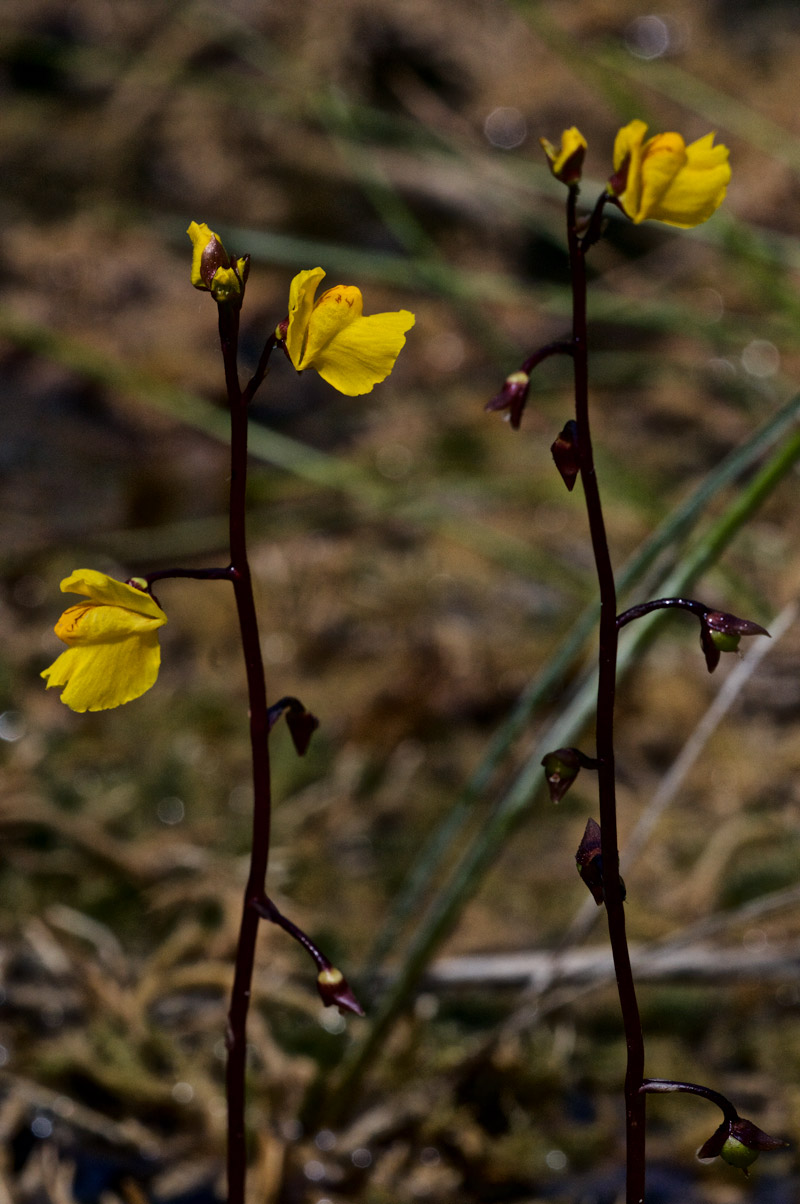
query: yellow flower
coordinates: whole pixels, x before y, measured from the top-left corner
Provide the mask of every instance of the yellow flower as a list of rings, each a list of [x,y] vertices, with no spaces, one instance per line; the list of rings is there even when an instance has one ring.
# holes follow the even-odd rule
[[[207,224],[192,221],[187,231],[193,245],[191,281],[195,288],[210,291],[216,302],[226,302],[242,296],[249,269],[250,256],[245,256],[231,261],[218,235],[211,230]]]
[[[104,710],[119,706],[140,696],[155,683],[160,663],[157,629],[167,621],[166,616],[150,594],[91,569],[80,569],[61,582],[61,591],[82,595],[89,600],[70,607],[63,613],[54,630],[57,636],[69,646],[41,676],[47,680],[47,688],[64,687],[60,700],[77,712]]]
[[[407,310],[362,316],[362,293],[356,286],[338,285],[329,289],[315,302],[316,289],[326,273],[320,268],[302,271],[294,277],[290,290],[288,322],[283,333],[283,324],[278,329],[278,337],[283,339],[291,362],[299,372],[312,366],[333,388],[349,396],[365,394],[389,375],[405,342],[405,334],[415,323],[415,316]]]
[[[690,228],[705,222],[722,203],[731,176],[728,147],[713,144],[714,133],[710,133],[687,146],[679,133],[664,133],[643,141],[647,126],[640,120],[634,120],[617,133],[614,150],[614,175],[607,186],[625,212],[636,224],[651,218],[680,228]]]
[[[540,138],[540,143],[549,161],[550,169],[555,178],[568,185],[580,180],[587,143],[580,131],[574,126],[562,132],[561,147],[557,148],[545,138]]]

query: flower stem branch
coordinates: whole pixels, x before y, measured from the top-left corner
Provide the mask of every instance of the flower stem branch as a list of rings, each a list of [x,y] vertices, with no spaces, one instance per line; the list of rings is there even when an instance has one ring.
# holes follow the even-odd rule
[[[639,1089],[642,1094],[651,1093],[673,1093],[678,1092],[694,1094],[702,1097],[713,1103],[721,1109],[726,1120],[733,1121],[739,1119],[737,1110],[728,1098],[713,1089],[698,1084],[658,1079],[645,1079]]]
[[[626,935],[622,885],[620,880],[615,791],[614,716],[618,638],[615,585],[592,449],[588,400],[587,293],[585,253],[590,241],[580,239],[576,210],[578,186],[570,186],[567,205],[567,223],[573,303],[573,353],[578,459],[598,580],[600,599],[598,682],[596,721],[596,743],[601,837],[603,893],[627,1049],[627,1066],[625,1080],[627,1170],[626,1204],[643,1204],[645,1179],[645,1097],[640,1092],[644,1069],[644,1049],[642,1031]],[[595,208],[595,224],[600,223],[601,202]]]
[[[761,1152],[778,1150],[787,1148],[787,1143],[783,1139],[772,1136],[747,1119],[740,1116],[732,1103],[719,1092],[698,1084],[656,1079],[645,1079],[640,1089],[641,1093],[665,1093],[682,1092],[698,1095],[715,1104],[723,1113],[723,1121],[697,1152],[699,1162],[708,1163],[719,1157],[729,1164],[742,1170],[747,1177],[749,1168]]]
[[[259,916],[280,927],[303,947],[309,954],[314,962],[318,972],[317,981],[318,990],[325,1006],[336,1005],[342,1013],[349,1012],[363,1017],[365,1013],[342,974],[304,931],[292,921],[282,914],[274,903],[267,895],[263,894],[260,898],[251,899],[250,904]]]
[[[200,580],[231,580],[233,576],[231,566],[201,569],[190,569],[174,568],[156,571],[143,575],[139,579],[147,582],[148,590],[156,581],[177,578]]]
[[[605,205],[610,202],[616,204],[616,199],[607,192],[602,192],[599,197],[585,227],[585,230],[580,240],[583,256],[601,238],[603,231],[603,221]]]
[[[670,608],[680,608],[696,615],[701,619],[711,610],[706,604],[696,600],[679,597],[657,599],[636,605],[623,612],[617,617],[616,624],[618,630],[634,620],[656,610]]]
[[[277,337],[274,333],[266,342],[263,349],[254,375],[245,387],[242,395],[245,406],[249,405],[255,393],[263,381],[267,373],[269,362],[272,352],[277,344]]]
[[[557,340],[541,347],[523,362],[521,367],[522,371],[529,373],[539,364],[552,356],[561,354],[569,356],[574,355],[574,344],[568,340]]]
[[[282,914],[272,900],[265,893],[259,897],[253,898],[248,902],[259,916],[282,928],[306,950],[312,958],[318,970],[331,969],[331,963],[304,931]]]

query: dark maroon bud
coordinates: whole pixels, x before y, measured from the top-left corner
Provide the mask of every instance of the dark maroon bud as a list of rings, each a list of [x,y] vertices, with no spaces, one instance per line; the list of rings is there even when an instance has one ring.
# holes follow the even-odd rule
[[[580,768],[597,769],[597,760],[589,757],[576,747],[561,748],[547,754],[541,763],[545,770],[551,801],[559,803],[576,778]]]
[[[268,708],[268,725],[270,730],[285,712],[286,720],[296,750],[299,756],[303,756],[307,750],[312,734],[319,726],[319,721],[312,713],[308,712],[301,702],[296,698],[291,696],[286,696]]]
[[[325,1006],[337,1006],[341,1014],[348,1012],[364,1017],[365,1013],[352,991],[342,973],[336,967],[328,966],[320,971],[317,977],[317,985],[320,996]]]
[[[201,255],[199,272],[202,280],[207,288],[211,289],[214,276],[220,268],[229,269],[231,265],[230,259],[218,237],[215,234],[205,247]]]
[[[568,490],[572,491],[579,472],[579,464],[577,438],[577,423],[573,420],[569,420],[566,424],[552,445],[550,450],[557,468]]]
[[[586,828],[576,855],[576,864],[580,875],[598,906],[602,905],[605,899],[603,883],[603,866],[601,850],[601,828],[591,817],[587,822]],[[623,879],[618,877],[622,902],[626,899],[627,892]]]
[[[527,401],[530,384],[530,377],[527,372],[520,370],[509,375],[506,379],[502,388],[485,406],[485,411],[498,411],[507,410],[510,423],[513,429],[519,429],[522,415]]]
[[[319,720],[314,715],[303,708],[295,710],[290,708],[287,714],[286,720],[297,754],[302,757],[307,750],[312,736],[319,726]]]
[[[287,334],[289,321],[288,316],[284,320],[277,325],[275,332],[275,336],[278,342],[284,343]]]
[[[591,817],[588,821],[576,855],[576,864],[579,873],[598,906],[603,905],[604,895],[602,877],[601,828]]]

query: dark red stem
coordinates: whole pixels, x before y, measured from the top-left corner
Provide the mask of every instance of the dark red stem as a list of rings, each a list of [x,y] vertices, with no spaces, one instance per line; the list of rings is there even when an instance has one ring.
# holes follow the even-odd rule
[[[230,577],[233,584],[246,670],[250,723],[254,803],[250,869],[245,892],[226,1036],[227,1053],[226,1090],[228,1114],[228,1204],[244,1204],[247,1155],[245,1122],[246,1029],[259,919],[257,905],[264,897],[271,833],[271,784],[268,740],[269,722],[265,682],[255,604],[246,543],[246,507],[248,403],[257,386],[251,382],[244,394],[239,384],[238,365],[239,306],[222,304],[218,306],[220,340],[231,419],[230,539]],[[262,380],[274,339],[268,343],[257,373]]]
[[[645,1183],[645,1095],[640,1093],[644,1070],[644,1049],[642,1031],[628,948],[619,865],[615,793],[614,714],[618,638],[615,581],[610,556],[592,450],[588,401],[588,367],[585,246],[579,237],[576,212],[578,189],[574,185],[569,192],[567,219],[573,302],[573,354],[578,456],[600,593],[599,649],[596,740],[604,899],[627,1048],[627,1067],[625,1081],[627,1169],[626,1182],[626,1204],[643,1204]]]

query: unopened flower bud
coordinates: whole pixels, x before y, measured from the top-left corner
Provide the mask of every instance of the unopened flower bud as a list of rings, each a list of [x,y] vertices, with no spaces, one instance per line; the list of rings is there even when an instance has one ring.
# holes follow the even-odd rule
[[[218,235],[211,230],[206,223],[199,223],[192,221],[187,231],[193,245],[191,281],[195,288],[211,292],[216,302],[223,303],[242,297],[249,270],[250,256],[244,256],[231,261]]]
[[[601,906],[604,900],[604,895],[602,877],[601,832],[600,826],[591,817],[588,821],[576,855],[576,864],[579,874],[590,891],[597,905]]]
[[[603,880],[603,864],[601,850],[601,828],[591,817],[588,822],[576,854],[576,863],[579,874],[590,891],[597,905],[601,906],[605,899]],[[626,889],[623,879],[619,877],[620,896],[623,902],[626,897]]]
[[[568,490],[572,491],[579,472],[578,443],[578,429],[575,420],[570,420],[566,424],[552,445],[550,450],[557,468]]]
[[[522,415],[527,401],[530,385],[530,377],[527,372],[520,370],[509,375],[506,379],[502,388],[485,406],[485,411],[497,411],[508,410],[508,418],[513,429],[519,429]]]
[[[350,1012],[360,1016],[365,1014],[341,971],[330,965],[320,971],[317,977],[317,985],[320,996],[325,1006],[337,1006],[341,1013]]]
[[[543,759],[541,763],[545,771],[551,802],[559,803],[575,780],[581,768],[580,760],[577,750],[570,748],[563,748],[547,754]]]
[[[556,179],[569,186],[578,183],[581,177],[587,143],[577,128],[574,126],[562,132],[561,145],[557,148],[545,138],[540,138],[540,143],[548,159],[551,172]]]

